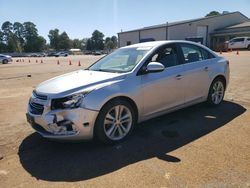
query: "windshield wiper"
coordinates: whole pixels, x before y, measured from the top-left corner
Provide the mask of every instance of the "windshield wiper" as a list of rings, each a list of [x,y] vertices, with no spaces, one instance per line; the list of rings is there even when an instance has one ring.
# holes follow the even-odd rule
[[[121,71],[114,70],[106,69],[91,69],[89,70],[95,71],[106,72],[117,73],[121,73]]]

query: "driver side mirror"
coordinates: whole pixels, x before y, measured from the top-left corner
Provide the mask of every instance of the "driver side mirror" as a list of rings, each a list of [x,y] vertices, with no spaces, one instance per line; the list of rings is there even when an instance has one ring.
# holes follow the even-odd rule
[[[161,72],[165,69],[164,65],[158,62],[150,62],[147,66],[145,72],[146,73],[150,73]]]

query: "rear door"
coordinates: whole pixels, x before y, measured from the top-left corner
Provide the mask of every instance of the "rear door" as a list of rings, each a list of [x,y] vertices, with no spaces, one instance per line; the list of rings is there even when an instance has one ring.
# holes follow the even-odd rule
[[[212,63],[211,62],[212,54],[200,47],[195,45],[183,43],[179,44],[180,50],[182,54],[184,65],[184,71],[183,75],[184,79],[184,87],[183,92],[184,90],[185,100],[184,98],[185,103],[193,102],[203,100],[207,95],[210,83],[209,73],[211,70]]]

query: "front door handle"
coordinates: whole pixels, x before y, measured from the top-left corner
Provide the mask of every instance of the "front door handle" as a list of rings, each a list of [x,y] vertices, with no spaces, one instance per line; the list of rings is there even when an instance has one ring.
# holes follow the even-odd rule
[[[176,79],[179,80],[182,78],[182,75],[178,74],[177,76],[176,74]]]
[[[208,71],[208,67],[206,67],[205,66],[204,71]]]

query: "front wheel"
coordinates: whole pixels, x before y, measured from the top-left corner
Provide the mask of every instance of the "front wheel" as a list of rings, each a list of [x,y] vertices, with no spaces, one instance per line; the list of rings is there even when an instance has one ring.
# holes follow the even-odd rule
[[[115,100],[117,101],[112,101],[105,105],[100,112],[97,118],[95,125],[95,135],[97,139],[105,143],[112,144],[119,142],[123,140],[130,134],[133,129],[135,122],[135,115],[134,111],[132,107],[128,102],[119,100]]]
[[[225,85],[222,79],[220,78],[216,78],[212,83],[210,87],[208,96],[207,100],[208,104],[213,105],[211,106],[216,106],[220,104],[223,100],[225,91]]]
[[[7,64],[8,62],[7,58],[6,60],[5,58],[3,61],[3,64]]]

